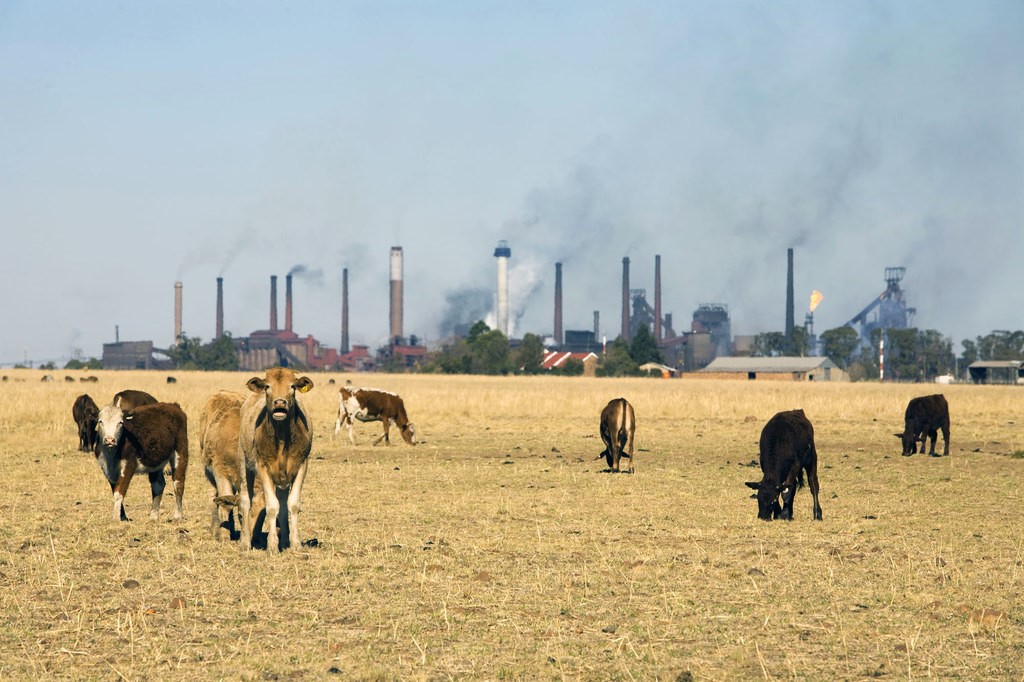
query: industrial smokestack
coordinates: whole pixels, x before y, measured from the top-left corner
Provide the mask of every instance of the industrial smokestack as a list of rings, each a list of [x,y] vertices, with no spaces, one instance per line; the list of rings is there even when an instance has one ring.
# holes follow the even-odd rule
[[[624,257],[622,261],[623,268],[622,277],[622,311],[621,336],[625,341],[630,341],[630,307],[629,284],[629,265],[630,261],[628,257]]]
[[[403,250],[401,246],[393,246],[390,253],[390,336],[392,344],[403,336]]]
[[[563,340],[563,306],[562,295],[562,263],[555,263],[554,324],[554,340],[556,345],[561,347]]]
[[[341,344],[340,348],[343,355],[350,351],[349,344],[349,310],[348,277],[348,269],[343,267],[342,290],[342,321]]]
[[[292,276],[290,273],[286,275],[286,294],[285,317],[285,329],[288,333],[293,331],[292,317],[293,313],[292,300]]]
[[[270,304],[270,331],[277,331],[277,275],[271,275]]]
[[[794,295],[794,279],[793,248],[787,249],[787,261],[788,259],[787,274],[786,309],[785,334],[785,341],[787,348],[787,353],[794,353],[794,341],[793,337],[795,322]]]
[[[182,333],[182,291],[183,285],[181,281],[176,281],[174,285],[174,345],[180,345]]]
[[[661,281],[661,259],[660,255],[655,255],[655,277],[654,300],[654,334],[656,343],[660,343],[663,337],[662,330],[662,303],[661,298],[662,294]]]
[[[223,277],[216,277],[216,307],[215,330],[215,339],[221,338],[224,333],[224,320],[223,297]]]
[[[496,321],[498,330],[507,337],[509,336],[509,326],[508,322],[509,314],[508,260],[511,255],[511,250],[503,239],[498,245],[494,252],[494,257],[498,259],[497,268],[497,300]]]
[[[595,310],[593,313],[593,329],[595,342],[600,338],[599,329],[599,311]]]

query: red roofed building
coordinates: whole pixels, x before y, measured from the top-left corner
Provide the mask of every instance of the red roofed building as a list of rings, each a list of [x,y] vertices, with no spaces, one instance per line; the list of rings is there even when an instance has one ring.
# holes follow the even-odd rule
[[[595,353],[590,352],[546,351],[542,363],[542,368],[546,370],[552,370],[564,366],[565,362],[571,358],[582,362],[584,367],[584,376],[595,376],[598,357]]]

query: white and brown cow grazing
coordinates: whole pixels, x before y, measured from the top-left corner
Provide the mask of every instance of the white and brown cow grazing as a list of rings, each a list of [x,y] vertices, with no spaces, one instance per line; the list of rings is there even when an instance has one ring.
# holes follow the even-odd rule
[[[252,503],[256,477],[261,482],[266,510],[267,536],[267,549],[276,552],[281,545],[296,547],[301,544],[298,521],[301,507],[301,493],[312,443],[312,429],[308,416],[297,395],[313,389],[313,381],[289,369],[278,367],[266,370],[265,378],[253,377],[246,383],[251,392],[241,407],[239,442],[240,477],[244,474],[245,480],[239,492],[239,506],[242,528],[242,549],[252,547],[253,525]],[[283,544],[279,538],[279,530],[285,537]],[[282,504],[282,496],[286,503],[286,511]]]
[[[113,520],[129,520],[123,504],[132,477],[137,473],[147,473],[151,484],[152,500],[150,515],[152,519],[158,518],[162,495],[165,488],[164,467],[169,464],[172,470],[176,507],[172,518],[181,520],[185,477],[188,461],[187,417],[177,404],[158,403],[142,406],[126,411],[114,405],[106,406],[100,410],[97,422],[98,443],[96,448],[97,462],[111,486],[114,501]]]
[[[610,401],[602,411],[600,421],[600,433],[605,449],[597,458],[605,458],[611,472],[620,472],[620,458],[624,456],[630,459],[630,473],[635,472],[634,448],[635,416],[633,407],[626,399],[620,397]]]
[[[199,430],[200,446],[206,476],[211,485],[211,530],[216,539],[235,539],[241,535],[241,523],[237,512],[238,494],[242,486],[242,467],[239,450],[240,419],[243,396],[229,391],[220,391],[209,398],[201,414]],[[251,505],[257,512],[263,508],[262,490],[257,479],[255,495]]]
[[[90,452],[94,450],[96,442],[96,427],[99,411],[97,404],[88,394],[82,394],[76,398],[72,410],[73,418],[78,428],[79,442],[79,451]]]
[[[383,434],[372,443],[377,446],[382,440],[390,446],[389,434],[391,421],[399,428],[402,437],[409,445],[416,445],[415,426],[408,419],[402,398],[393,393],[377,389],[365,388],[353,388],[341,387],[340,392],[340,401],[338,417],[335,429],[335,435],[339,432],[343,424],[347,427],[350,442],[355,445],[353,430],[353,419],[363,422],[381,421],[383,425]]]
[[[158,403],[156,398],[149,393],[139,390],[128,389],[116,393],[110,404],[119,407],[123,410],[127,411],[140,406]]]

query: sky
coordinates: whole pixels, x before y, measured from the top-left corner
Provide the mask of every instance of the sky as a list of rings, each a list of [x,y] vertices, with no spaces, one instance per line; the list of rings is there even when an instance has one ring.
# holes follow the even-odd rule
[[[350,341],[376,348],[388,337],[389,248],[404,247],[404,332],[435,343],[457,322],[487,317],[493,306],[498,240],[509,242],[513,335],[553,332],[554,262],[563,262],[565,329],[591,329],[595,309],[610,339],[619,329],[622,257],[631,258],[631,286],[653,292],[654,255],[662,255],[663,307],[684,330],[699,303],[726,303],[735,335],[784,329],[787,248],[794,248],[797,322],[812,290],[825,294],[815,314],[816,332],[842,325],[885,289],[885,267],[906,266],[902,285],[918,326],[959,340],[1024,325],[1024,39],[1024,3],[1008,0],[637,2],[80,2],[0,1],[0,220],[6,293],[0,300],[0,365],[100,356],[105,341],[151,340],[160,348],[173,342],[173,282],[183,282],[183,332],[207,341],[214,335],[216,276],[225,277],[225,328],[237,337],[269,326],[269,276],[279,275],[279,318],[283,326],[283,277],[294,271],[294,330],[335,348],[341,343],[341,269],[350,270]]]

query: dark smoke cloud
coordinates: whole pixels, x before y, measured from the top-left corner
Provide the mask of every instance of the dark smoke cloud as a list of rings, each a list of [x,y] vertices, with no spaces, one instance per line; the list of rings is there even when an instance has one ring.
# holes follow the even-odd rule
[[[456,327],[462,325],[471,325],[480,320],[484,320],[493,309],[493,291],[483,288],[463,288],[445,293],[445,304],[438,327],[438,334],[439,338],[449,337],[456,331]]]
[[[324,276],[323,271],[319,268],[313,268],[304,264],[297,264],[291,268],[287,274],[318,287],[323,286],[324,282]]]

